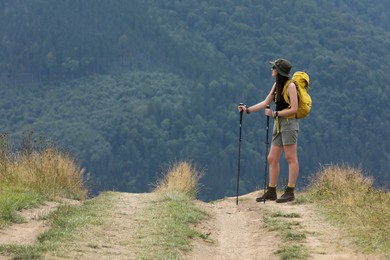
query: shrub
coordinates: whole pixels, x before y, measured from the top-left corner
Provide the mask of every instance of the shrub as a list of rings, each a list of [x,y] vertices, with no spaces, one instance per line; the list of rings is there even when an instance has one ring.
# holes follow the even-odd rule
[[[9,149],[7,136],[2,134],[0,144],[0,187],[23,187],[23,189],[29,189],[40,194],[49,199],[53,199],[56,197],[61,197],[77,199],[85,199],[87,196],[87,190],[85,186],[86,177],[85,179],[84,169],[81,169],[77,162],[69,153],[61,151],[52,145],[44,145],[41,147],[36,147],[24,144],[22,151],[11,153]]]
[[[373,179],[370,177],[365,177],[360,168],[359,170],[346,165],[340,166],[336,166],[332,165],[324,168],[314,176],[309,187],[309,195],[312,200],[320,205],[329,218],[346,230],[353,240],[362,250],[370,252],[381,252],[390,253],[390,246],[388,236],[388,230],[390,230],[390,211],[387,209],[390,204],[390,194],[387,190],[382,190],[373,186]]]
[[[198,182],[201,176],[202,176],[201,172],[197,171],[194,166],[187,162],[180,162],[170,167],[161,180],[157,184],[155,190],[156,193],[162,193],[169,196],[173,196],[179,193],[183,193],[186,197],[195,198],[198,192]]]

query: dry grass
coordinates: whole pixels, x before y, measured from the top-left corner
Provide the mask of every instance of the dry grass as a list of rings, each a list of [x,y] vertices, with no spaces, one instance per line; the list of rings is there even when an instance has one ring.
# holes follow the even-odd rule
[[[50,145],[37,146],[35,142],[31,139],[23,139],[23,145],[21,151],[17,152],[11,151],[8,141],[8,137],[4,134],[0,134],[0,227],[6,226],[13,223],[19,223],[24,221],[23,217],[19,214],[19,210],[37,207],[45,201],[50,200],[55,200],[59,198],[67,198],[83,200],[87,198],[87,190],[84,186],[84,172],[78,165],[69,153],[62,152]],[[26,253],[30,256],[20,259],[35,259],[35,252],[39,251],[40,245],[28,247],[15,245],[9,247],[1,245],[0,251],[4,252],[22,254]]]
[[[22,187],[39,193],[48,199],[53,199],[57,197],[63,197],[75,199],[85,199],[87,196],[87,190],[84,185],[85,179],[84,170],[80,168],[78,164],[70,154],[59,150],[50,145],[39,147],[39,149],[24,149],[20,152],[13,153],[9,150],[7,137],[3,135],[0,142],[0,187]],[[33,146],[26,146],[30,148]]]
[[[56,197],[62,197],[78,199],[85,199],[87,195],[87,191],[84,187],[83,178],[84,174],[84,170],[79,168],[78,164],[75,161],[69,154],[59,151],[53,148],[47,148],[43,150],[26,155],[17,156],[13,162],[9,164],[7,181],[10,182],[16,183],[23,187],[26,187],[45,195],[48,199],[53,199]]]
[[[317,203],[319,203],[331,220],[339,224],[351,236],[353,240],[363,251],[390,254],[390,240],[388,235],[390,228],[390,193],[384,190],[378,189],[373,186],[373,179],[369,177],[365,177],[361,170],[343,165],[345,166],[331,166],[324,168],[318,173],[312,181],[309,191],[311,198]]]
[[[142,227],[139,231],[140,235],[139,243],[142,248],[137,259],[183,259],[183,251],[190,251],[190,246],[191,238],[205,236],[194,230],[193,226],[206,217],[205,213],[199,210],[195,205],[194,200],[198,190],[197,185],[201,175],[189,162],[178,162],[169,168],[162,178],[157,184],[154,193],[156,195],[152,205],[142,214]]]
[[[193,165],[188,162],[178,162],[169,168],[162,179],[158,182],[154,191],[155,192],[161,194],[170,195],[174,195],[178,193],[182,193],[190,198],[194,199],[198,192],[198,181],[202,175]]]

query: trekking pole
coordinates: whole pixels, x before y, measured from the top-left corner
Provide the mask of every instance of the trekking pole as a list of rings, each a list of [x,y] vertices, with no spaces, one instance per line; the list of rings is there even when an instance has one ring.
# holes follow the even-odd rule
[[[240,113],[240,121],[239,134],[239,138],[238,155],[238,164],[237,181],[236,198],[236,205],[238,205],[238,201],[239,187],[240,169],[240,154],[241,140],[242,126],[243,110],[241,110]],[[241,103],[238,105],[242,106],[245,104]]]
[[[264,182],[264,194],[266,193],[267,183],[268,164],[267,155],[268,157],[268,147],[269,143],[268,139],[269,133],[269,116],[267,116],[266,127],[266,143],[265,160],[265,165]],[[269,109],[270,107],[268,104],[266,108]],[[264,204],[266,200],[264,198]]]

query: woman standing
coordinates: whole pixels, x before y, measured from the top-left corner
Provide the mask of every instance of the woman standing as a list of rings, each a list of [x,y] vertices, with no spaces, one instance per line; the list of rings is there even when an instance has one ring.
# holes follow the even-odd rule
[[[276,80],[266,98],[261,102],[249,107],[240,105],[238,108],[240,112],[243,111],[249,114],[260,110],[265,109],[265,115],[275,119],[272,138],[271,148],[268,156],[268,160],[270,168],[269,174],[270,180],[266,193],[255,200],[258,202],[268,200],[276,200],[277,203],[281,203],[295,200],[294,194],[294,190],[299,171],[299,166],[297,152],[297,143],[299,127],[298,119],[292,118],[286,118],[298,113],[298,99],[296,85],[290,80],[290,71],[292,67],[289,61],[282,59],[278,59],[269,63],[272,63],[272,75]],[[288,165],[288,185],[284,193],[279,199],[277,198],[276,187],[278,180],[280,169],[279,159],[284,151]],[[282,94],[287,82],[286,89],[290,105],[285,101]],[[273,101],[277,104],[274,112],[270,108],[266,108]]]

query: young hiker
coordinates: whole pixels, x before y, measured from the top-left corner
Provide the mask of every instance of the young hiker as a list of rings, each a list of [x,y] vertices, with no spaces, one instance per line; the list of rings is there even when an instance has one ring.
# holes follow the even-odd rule
[[[267,191],[264,195],[256,199],[257,202],[268,200],[276,200],[277,204],[294,200],[294,190],[298,175],[299,170],[299,166],[297,154],[297,142],[299,126],[297,118],[285,118],[298,113],[298,99],[296,86],[293,82],[289,83],[286,90],[290,101],[290,105],[283,99],[283,89],[290,77],[290,71],[292,67],[289,61],[282,59],[278,59],[269,63],[272,63],[272,75],[276,80],[266,98],[261,102],[249,107],[242,105],[238,106],[239,112],[243,111],[249,114],[260,110],[265,109],[265,115],[269,116],[275,120],[270,151],[268,156],[269,168],[269,175],[270,179]],[[279,161],[283,151],[288,164],[289,175],[288,181],[288,185],[284,193],[279,199],[277,198],[276,187],[280,170]],[[276,104],[276,108],[274,112],[269,108],[265,108],[274,101]]]

